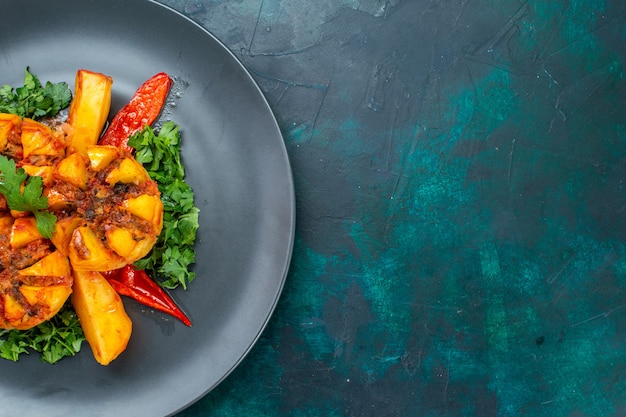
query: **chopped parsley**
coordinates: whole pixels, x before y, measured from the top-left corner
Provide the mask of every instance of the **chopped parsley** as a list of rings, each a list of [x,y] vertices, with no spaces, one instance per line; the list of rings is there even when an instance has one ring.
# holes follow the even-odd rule
[[[41,177],[37,176],[28,176],[22,168],[17,169],[14,161],[0,154],[0,193],[6,198],[8,206],[11,210],[26,212],[32,212],[36,219],[37,228],[43,237],[50,239],[54,231],[56,220],[56,216],[52,213],[46,210],[48,206],[48,201],[46,197],[42,195],[43,189],[43,181]]]
[[[24,85],[21,87],[14,88],[9,85],[4,85],[0,86],[0,112],[6,113],[16,114],[24,117],[37,119],[46,116],[53,116],[57,114],[62,110],[68,107],[72,98],[72,94],[68,84],[64,82],[56,83],[46,82],[45,86],[41,84],[38,78],[34,75],[26,67],[24,79]]]
[[[77,316],[69,300],[62,310],[49,320],[28,330],[6,330],[0,329],[0,357],[17,362],[21,354],[29,354],[31,349],[41,354],[41,361],[52,364],[67,356],[74,356],[80,349],[85,337]]]
[[[195,262],[195,252],[194,245],[198,226],[199,209],[194,205],[194,193],[190,186],[184,181],[185,171],[181,161],[180,149],[181,143],[179,129],[173,121],[164,122],[158,133],[149,126],[129,138],[128,144],[136,150],[135,159],[144,165],[151,178],[157,182],[164,207],[163,229],[153,249],[147,257],[134,263],[137,268],[144,269],[154,277],[158,277],[161,286],[171,289],[181,286],[186,289],[188,283],[194,279],[196,273],[189,270],[189,266]]]

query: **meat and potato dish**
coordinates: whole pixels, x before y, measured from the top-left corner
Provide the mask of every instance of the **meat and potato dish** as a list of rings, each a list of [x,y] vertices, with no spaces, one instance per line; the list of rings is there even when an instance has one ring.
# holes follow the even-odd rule
[[[47,211],[56,217],[52,234],[46,237],[39,229],[35,213],[12,209],[4,196],[0,196],[0,328],[25,330],[48,320],[58,312],[69,298],[72,302],[96,359],[105,366],[125,349],[132,327],[118,295],[100,273],[129,265],[147,255],[157,240],[163,224],[163,207],[157,185],[129,151],[120,147],[97,144],[109,111],[112,79],[105,75],[79,69],[76,79],[75,95],[66,122],[41,122],[11,114],[0,114],[0,154],[30,177],[41,177],[43,197],[47,199]]]

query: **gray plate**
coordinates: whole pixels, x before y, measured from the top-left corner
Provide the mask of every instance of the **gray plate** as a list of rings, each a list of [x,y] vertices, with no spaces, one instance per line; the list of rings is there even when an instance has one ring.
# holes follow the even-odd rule
[[[68,81],[73,88],[75,71],[82,67],[113,76],[113,112],[123,105],[142,82],[161,70],[175,78],[175,106],[170,105],[165,115],[178,123],[182,130],[184,163],[201,212],[196,277],[189,291],[174,291],[173,296],[194,321],[191,329],[163,314],[145,308],[132,301],[125,301],[135,328],[127,350],[107,368],[96,363],[87,344],[78,355],[51,366],[32,355],[16,363],[0,359],[0,415],[15,416],[155,416],[176,413],[208,392],[233,370],[255,343],[272,313],[284,283],[293,245],[295,210],[292,176],[281,133],[264,97],[244,67],[218,40],[189,19],[157,3],[135,0],[87,1],[83,0],[39,1],[2,1],[3,22],[0,26],[0,84],[21,85],[26,65],[43,81]]]

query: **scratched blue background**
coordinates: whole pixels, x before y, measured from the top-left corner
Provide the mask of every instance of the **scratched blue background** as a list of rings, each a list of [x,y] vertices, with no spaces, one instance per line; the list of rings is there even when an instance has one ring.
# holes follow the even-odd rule
[[[189,0],[164,0],[214,33],[246,64],[269,101],[282,129],[294,172],[298,221],[292,267],[275,315],[251,354],[220,386],[177,417],[224,416],[626,416],[626,78],[626,3],[622,0]]]

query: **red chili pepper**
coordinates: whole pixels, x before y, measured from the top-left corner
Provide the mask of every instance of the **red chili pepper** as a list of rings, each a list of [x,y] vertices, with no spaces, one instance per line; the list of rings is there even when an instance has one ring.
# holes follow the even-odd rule
[[[147,125],[152,125],[161,112],[163,106],[172,83],[171,79],[166,73],[160,72],[144,82],[134,94],[130,101],[115,115],[110,124],[97,144],[102,145],[113,145],[127,150],[132,153],[133,148],[127,145],[128,139],[135,133],[141,130]]]
[[[102,273],[118,294],[130,297],[147,306],[171,315],[181,321],[187,326],[191,326],[191,322],[185,314],[175,303],[163,288],[162,288],[143,270],[136,270],[131,264],[119,269]]]

